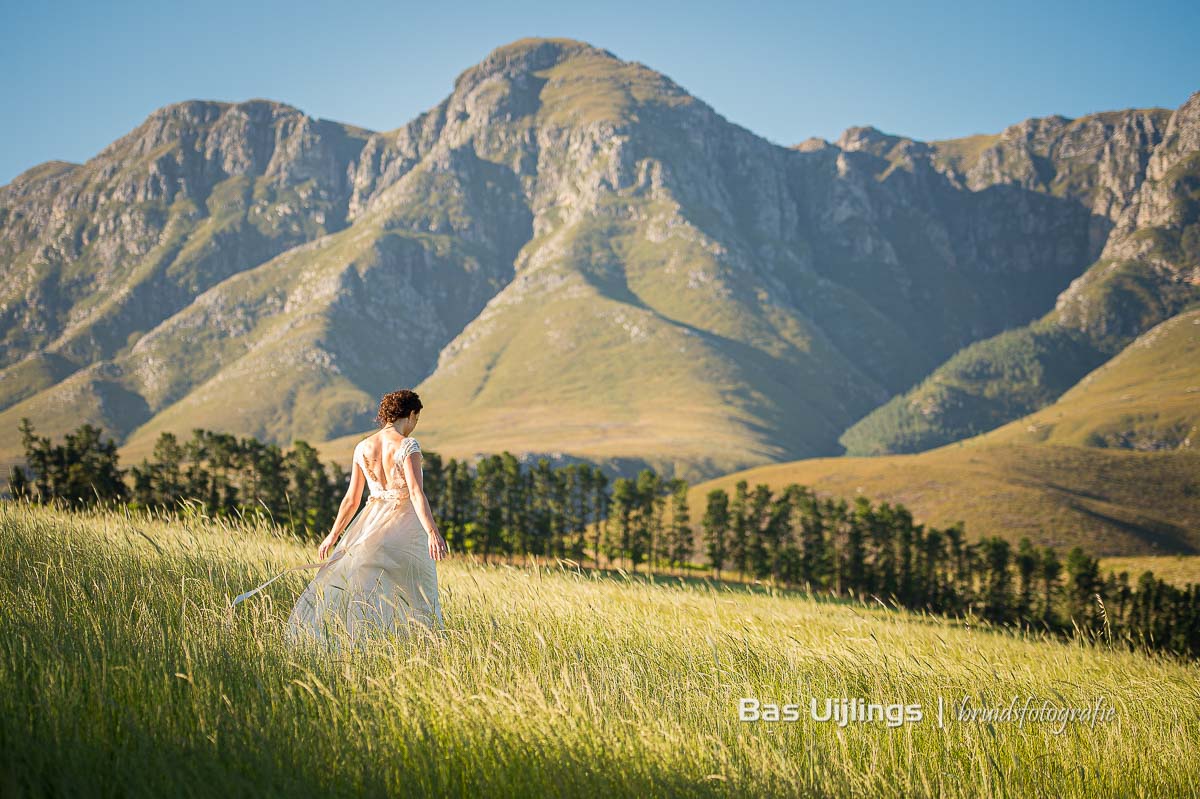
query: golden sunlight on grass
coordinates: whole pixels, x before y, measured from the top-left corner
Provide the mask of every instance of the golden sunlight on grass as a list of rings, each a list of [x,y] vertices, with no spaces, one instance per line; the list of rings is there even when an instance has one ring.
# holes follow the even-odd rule
[[[443,634],[381,641],[347,659],[285,649],[282,635],[289,609],[306,578],[292,574],[234,610],[228,600],[283,567],[309,560],[312,548],[263,528],[239,527],[203,519],[148,519],[112,513],[71,514],[7,503],[0,507],[0,664],[4,795],[188,794],[549,796],[792,795],[929,796],[1152,796],[1196,794],[1200,721],[1200,665],[882,608],[743,587],[602,577],[560,569],[485,566],[452,559],[438,566],[447,628]],[[1093,726],[1069,723],[1058,735],[1046,724],[951,722],[941,729],[932,717],[939,698],[997,705],[1029,696],[1067,706],[1087,707],[1101,697],[1115,708],[1115,719]],[[807,716],[809,697],[862,697],[872,702],[922,704],[926,720],[908,725],[818,723]],[[738,698],[803,703],[797,722],[749,723],[738,720]]]

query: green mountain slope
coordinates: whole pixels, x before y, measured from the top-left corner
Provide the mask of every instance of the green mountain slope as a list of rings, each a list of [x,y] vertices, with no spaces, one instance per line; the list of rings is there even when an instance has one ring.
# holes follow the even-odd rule
[[[1114,358],[1093,371],[1051,405],[963,444],[984,445],[1001,442],[1062,444],[1108,448],[1146,450],[1200,449],[1200,308],[1176,315],[1139,337]]]
[[[193,427],[236,430],[273,440],[321,440],[358,428],[379,394],[392,386],[379,378],[413,382],[430,369],[448,335],[447,324],[461,328],[507,278],[512,251],[493,252],[483,241],[487,231],[477,226],[477,243],[435,231],[455,204],[430,202],[432,176],[423,168],[412,171],[391,189],[386,200],[357,218],[353,226],[288,252],[218,284],[97,371],[144,402],[123,429],[118,419],[110,419],[109,429],[128,430],[124,454],[134,458],[149,452],[160,430],[186,431]],[[52,406],[43,400],[61,389],[56,388],[0,412],[0,426]],[[518,197],[511,196],[496,204],[510,218],[495,220],[500,227],[529,225]],[[282,403],[295,411],[282,415],[277,412]]]
[[[689,498],[702,509],[707,491],[717,486],[731,490],[739,479],[781,487],[793,481],[810,486],[825,494],[850,498],[857,494],[907,505],[918,520],[941,527],[963,519],[971,536],[1000,535],[1014,542],[1026,535],[1038,543],[1064,547],[1080,544],[1089,551],[1109,555],[1145,555],[1200,552],[1200,309],[1183,313],[1152,328],[1046,408],[985,434],[918,454],[810,459],[763,467],[728,475],[693,487]]]

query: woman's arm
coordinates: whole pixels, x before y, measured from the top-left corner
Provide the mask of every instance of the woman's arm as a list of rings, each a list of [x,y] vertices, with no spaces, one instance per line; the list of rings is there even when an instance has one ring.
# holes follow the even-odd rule
[[[336,518],[331,531],[319,547],[319,559],[325,559],[335,546],[338,538],[360,507],[362,494],[365,483],[365,478],[357,462],[353,462],[349,484],[346,493],[341,501],[338,514]]]
[[[447,554],[448,548],[433,517],[431,508],[423,488],[423,471],[420,465],[420,451],[414,451],[404,458],[403,465],[406,482],[409,488],[410,497],[417,515],[429,537],[429,548],[431,557],[435,560],[440,560]]]

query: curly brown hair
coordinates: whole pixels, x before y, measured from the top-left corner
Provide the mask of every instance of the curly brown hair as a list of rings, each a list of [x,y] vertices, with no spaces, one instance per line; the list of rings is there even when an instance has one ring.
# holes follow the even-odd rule
[[[417,393],[408,389],[403,389],[385,394],[382,398],[377,416],[377,421],[381,427],[408,417],[411,413],[418,412],[422,409],[422,404]]]

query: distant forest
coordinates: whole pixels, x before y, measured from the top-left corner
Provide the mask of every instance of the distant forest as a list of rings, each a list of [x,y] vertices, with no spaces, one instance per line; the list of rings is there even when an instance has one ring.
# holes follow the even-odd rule
[[[688,483],[644,469],[634,478],[610,478],[587,462],[554,467],[545,457],[527,466],[509,452],[482,457],[473,464],[423,451],[423,486],[450,548],[489,561],[530,555],[650,571],[699,569],[773,582],[778,585],[953,616],[974,615],[993,622],[1200,657],[1200,584],[1177,587],[1144,571],[1132,585],[1128,572],[1101,577],[1098,561],[1077,546],[1063,557],[1024,538],[1015,547],[1000,536],[970,542],[961,523],[942,528],[916,523],[904,505],[822,497],[803,485],[791,484],[780,491],[739,481],[732,496],[721,488],[709,492],[697,526],[688,503]],[[116,444],[93,425],[83,425],[58,445],[36,434],[26,418],[20,424],[27,465],[13,467],[8,480],[13,498],[82,508],[115,503],[146,510],[200,510],[211,516],[258,516],[315,542],[330,530],[350,475],[337,463],[322,464],[314,447],[300,440],[288,451],[256,439],[197,429],[187,442],[163,432],[150,458],[125,470],[119,466]]]

